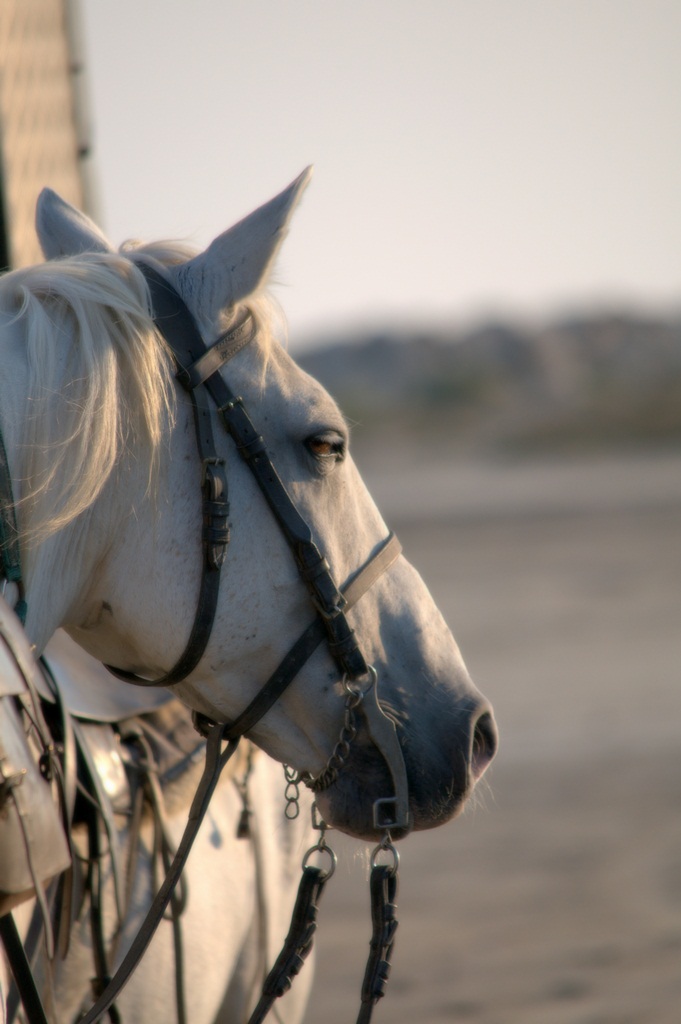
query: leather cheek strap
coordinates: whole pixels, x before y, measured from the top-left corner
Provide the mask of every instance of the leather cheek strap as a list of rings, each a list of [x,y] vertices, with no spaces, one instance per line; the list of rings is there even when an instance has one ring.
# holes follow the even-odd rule
[[[273,465],[264,441],[258,433],[239,397],[234,395],[218,370],[252,339],[254,326],[250,315],[207,349],[186,304],[163,276],[150,265],[140,264],[150,290],[155,322],[172,351],[178,368],[177,377],[192,397],[197,443],[203,467],[203,541],[204,557],[200,592],[195,618],[185,650],[169,672],[154,681],[108,666],[116,676],[141,685],[167,686],[181,681],[193,670],[205,651],[217,606],[220,572],[229,537],[228,524],[227,480],[222,461],[217,457],[212,430],[209,397],[216,405],[227,430],[249,468],[288,543],[319,618],[302,636],[264,689],[263,706],[271,707],[270,693],[281,694],[324,636],[338,668],[352,680],[367,673],[367,665],[345,613],[349,597],[335,584],[327,562],[314,543],[310,526],[301,516]]]

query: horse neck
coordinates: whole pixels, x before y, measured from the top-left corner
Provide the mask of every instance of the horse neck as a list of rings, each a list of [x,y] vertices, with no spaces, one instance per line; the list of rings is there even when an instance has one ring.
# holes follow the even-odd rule
[[[13,322],[0,311],[0,348],[4,367],[0,379],[0,425],[7,454],[20,539],[22,571],[28,602],[27,633],[40,651],[56,627],[78,623],[87,618],[87,597],[99,575],[102,556],[115,537],[115,525],[124,518],[123,506],[139,508],[148,487],[151,456],[143,446],[151,442],[143,436],[136,443],[135,458],[128,458],[124,443],[117,462],[106,464],[101,456],[88,464],[96,468],[88,479],[86,497],[90,507],[67,513],[64,526],[52,518],[60,503],[55,501],[51,485],[35,499],[36,482],[40,481],[41,462],[38,458],[38,474],[34,475],[34,453],[42,449],[47,455],[42,461],[49,467],[51,445],[61,451],[68,439],[59,441],[44,424],[36,435],[28,420],[34,408],[48,409],[39,396],[39,404],[30,400],[31,379],[23,321]],[[74,373],[69,363],[69,345],[57,346],[52,381],[44,383],[47,404],[51,395],[62,398],[54,402],[54,416],[60,417],[65,395]],[[76,445],[69,472],[81,481],[91,453],[87,434]],[[55,484],[63,479],[58,469]],[[103,490],[98,494],[98,481],[102,481]],[[67,419],[67,433],[72,428]]]
[[[88,588],[88,566],[94,566],[95,559],[89,557],[84,523],[76,522],[27,551],[25,559],[24,573],[28,611],[26,621],[27,634],[37,650],[41,652],[55,630],[73,617],[76,606],[83,603],[83,596]]]

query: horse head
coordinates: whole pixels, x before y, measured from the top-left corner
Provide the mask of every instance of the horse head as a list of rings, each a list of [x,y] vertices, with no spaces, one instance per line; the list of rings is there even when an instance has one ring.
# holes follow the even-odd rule
[[[96,297],[108,310],[117,353],[94,347],[78,310],[93,298],[81,289],[69,315],[59,321],[53,381],[40,385],[73,406],[70,384],[94,362],[107,364],[122,382],[135,359],[126,348],[126,322],[138,315],[160,353],[155,372],[165,396],[159,407],[160,440],[134,419],[146,399],[124,388],[110,426],[120,440],[87,506],[26,546],[27,631],[39,648],[60,624],[94,657],[147,677],[165,674],[182,651],[198,597],[201,559],[201,469],[196,453],[191,402],[173,377],[171,362],[151,323],[146,283],[137,265],[151,265],[182,299],[207,343],[225,336],[250,315],[254,330],[221,373],[254,420],[285,488],[335,582],[346,584],[385,547],[387,528],[353,463],[349,427],[331,396],[295,364],[275,335],[265,287],[292,214],[310,177],[308,170],[277,197],[239,222],[198,255],[152,246],[116,253],[96,226],[50,191],[42,193],[36,223],[46,257],[57,260],[36,271],[42,287],[34,287],[28,271],[20,286],[45,310],[56,293],[67,306],[69,290],[53,284],[64,274],[102,289],[107,275],[119,283],[110,296]],[[393,559],[344,615],[371,674],[357,683],[359,693],[376,679],[374,716],[389,721],[404,762],[411,828],[424,829],[439,825],[458,813],[495,754],[496,730],[490,706],[472,684],[455,641],[419,575],[402,555]],[[211,634],[199,663],[173,690],[191,707],[221,723],[236,720],[315,614],[300,567],[245,461],[237,457],[232,439],[215,426],[216,443],[228,483],[230,539]],[[342,732],[348,689],[330,643],[321,643],[297,672],[294,681],[248,732],[251,739],[308,780],[321,777]],[[317,795],[321,812],[330,823],[361,837],[375,838],[374,804],[393,787],[394,776],[368,715],[358,715],[329,786]],[[11,375],[22,396],[10,404],[2,393],[2,430],[9,442],[9,461],[29,496],[33,485],[21,454],[22,419],[35,368],[26,352],[28,299],[18,314],[5,287],[2,309],[10,308],[6,348],[17,365]],[[19,532],[32,537],[31,502],[18,501]]]

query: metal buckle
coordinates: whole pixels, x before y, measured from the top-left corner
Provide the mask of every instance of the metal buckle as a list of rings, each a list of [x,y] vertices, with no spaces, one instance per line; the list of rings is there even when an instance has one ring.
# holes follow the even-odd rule
[[[217,456],[207,456],[202,459],[202,487],[204,487],[207,481],[210,479],[213,497],[217,496],[215,489],[215,482],[219,480],[224,491],[224,475],[211,467],[221,467],[225,465],[225,460]]]
[[[324,606],[316,595],[310,594],[311,602],[317,611],[325,620],[330,621],[338,617],[344,610],[347,603],[341,594],[341,600],[330,608]]]
[[[234,399],[230,400],[221,406],[217,410],[219,414],[223,414],[230,412],[238,405],[243,405],[243,400],[242,396],[236,396]]]

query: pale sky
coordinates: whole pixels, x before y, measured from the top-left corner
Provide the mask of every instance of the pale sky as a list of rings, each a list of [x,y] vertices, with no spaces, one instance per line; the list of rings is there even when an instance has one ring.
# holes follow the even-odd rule
[[[681,3],[674,0],[222,0],[81,0],[101,225],[113,240],[183,238],[202,245],[274,194],[312,162],[316,171],[278,263],[276,293],[289,319],[292,350],[321,333],[370,324],[423,321],[460,323],[491,315],[543,316],[596,305],[643,304],[649,308],[681,309]]]

